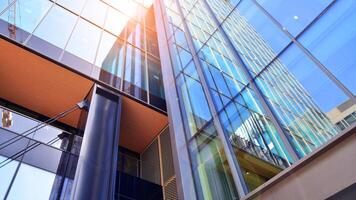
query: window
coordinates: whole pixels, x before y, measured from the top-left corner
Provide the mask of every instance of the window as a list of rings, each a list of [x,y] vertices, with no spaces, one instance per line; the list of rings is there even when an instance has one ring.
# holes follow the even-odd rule
[[[94,60],[99,41],[100,35],[100,29],[86,21],[82,19],[80,19],[71,37],[67,47],[66,50],[71,53],[79,57],[92,63]]]
[[[314,1],[306,0],[300,0],[296,1],[292,0],[276,0],[272,1],[264,0],[256,0],[261,5],[287,30],[293,35],[296,36],[324,10],[328,6],[332,0],[312,0]]]
[[[96,24],[101,27],[104,25],[105,18],[107,9],[108,6],[100,0],[88,0],[86,4],[82,13],[81,16]]]
[[[109,8],[108,15],[105,24],[104,28],[110,32],[118,36],[123,37],[124,37],[124,31],[129,19],[128,17],[115,10],[111,8]]]
[[[52,4],[50,1],[46,0],[30,0],[32,1],[24,0],[18,0],[16,3],[16,11],[15,22],[8,22],[14,24],[18,27],[30,33],[34,30],[37,25],[49,9]],[[9,19],[8,15],[9,16],[10,14],[8,9],[6,12],[1,15],[1,19],[8,21]]]
[[[59,0],[55,3],[57,3],[70,10],[76,13],[77,14],[79,14],[83,7],[86,0],[74,0],[76,1],[70,0]]]
[[[72,31],[76,21],[77,17],[69,12],[58,6],[54,6],[33,34],[51,43],[58,47],[63,48],[64,48],[66,43],[69,38],[70,34]]]
[[[354,94],[356,94],[355,73],[356,75],[356,58],[355,54],[356,50],[356,28],[355,24],[356,18],[356,1],[337,1],[325,14],[300,37],[299,41],[320,61]]]

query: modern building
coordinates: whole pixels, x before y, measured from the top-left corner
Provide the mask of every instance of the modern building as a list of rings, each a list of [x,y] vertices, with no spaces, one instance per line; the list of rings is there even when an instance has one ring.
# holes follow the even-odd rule
[[[282,1],[252,0],[67,0],[5,0],[0,2],[0,106],[2,121],[0,129],[0,196],[4,199],[220,199],[350,199],[356,195],[356,134],[356,96],[356,58],[353,53],[356,49],[356,2],[349,0]]]

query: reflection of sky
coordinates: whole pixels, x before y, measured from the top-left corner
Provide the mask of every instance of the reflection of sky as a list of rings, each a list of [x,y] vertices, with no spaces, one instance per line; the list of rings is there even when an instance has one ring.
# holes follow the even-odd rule
[[[20,134],[38,125],[40,123],[39,122],[32,120],[29,119],[15,113],[12,114],[13,122],[12,126],[4,128]],[[46,143],[55,138],[62,132],[61,130],[54,128],[50,126],[45,126],[44,128],[37,130],[33,133],[27,136],[28,137]],[[58,141],[52,146],[59,147],[61,141]],[[2,109],[0,113],[1,115],[2,113]]]
[[[352,1],[347,1],[343,2],[338,2],[323,16],[300,37],[299,41],[315,56],[344,84],[354,93],[356,93],[356,84],[353,77],[356,73],[356,67],[353,66],[356,62],[356,57],[354,56],[356,39],[355,40],[356,30],[354,24],[356,17],[356,3]],[[305,88],[317,105],[324,112],[328,112],[348,99],[345,94],[303,53],[294,47],[290,47],[281,57],[282,64],[291,72],[301,85]],[[282,0],[268,1],[262,0],[257,1],[294,36],[301,32],[331,1],[329,0],[317,0],[313,1],[305,0],[298,1]],[[240,4],[238,8],[240,12],[274,51],[276,54],[285,47],[289,40],[268,18],[249,1],[245,1]]]
[[[24,164],[22,164],[19,170],[8,197],[8,199],[22,199],[45,200],[49,199],[52,188],[53,182],[55,178],[55,174]]]
[[[49,198],[55,176],[54,174],[26,164],[21,164],[20,168],[17,175],[9,194],[8,199],[30,199],[36,200],[47,199]],[[0,198],[3,198],[5,193],[17,167],[19,162],[17,161],[11,161],[10,163],[0,169]],[[13,113],[12,120],[13,118],[13,123],[11,127],[4,128],[15,132],[22,133],[32,128],[38,124],[38,122],[29,119],[17,114]],[[47,126],[27,136],[46,143],[47,142],[53,139],[63,131],[49,126]],[[0,162],[4,161],[6,158],[0,155]],[[61,140],[52,146],[59,147]],[[2,116],[2,110],[1,108],[0,116]],[[11,145],[17,145],[15,143]]]

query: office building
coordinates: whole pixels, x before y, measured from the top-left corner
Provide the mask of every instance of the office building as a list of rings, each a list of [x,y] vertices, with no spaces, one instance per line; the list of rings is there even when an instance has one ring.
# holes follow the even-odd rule
[[[6,199],[283,199],[345,199],[356,194],[356,176],[352,170],[356,162],[354,154],[356,141],[355,128],[356,83],[353,77],[356,73],[354,52],[356,48],[355,37],[356,3],[350,0],[325,1],[209,0],[76,0],[11,0],[0,3],[0,103],[2,111],[2,125],[0,129],[0,176],[0,196]],[[317,180],[326,184],[319,185]]]

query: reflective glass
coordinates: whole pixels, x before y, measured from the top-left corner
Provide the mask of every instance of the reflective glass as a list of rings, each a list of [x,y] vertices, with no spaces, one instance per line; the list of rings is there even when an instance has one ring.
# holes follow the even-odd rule
[[[54,6],[35,31],[34,34],[35,35],[57,46],[57,47],[64,48],[65,45],[72,31],[76,21],[77,17],[71,13],[62,8],[58,6]]]
[[[190,143],[190,147],[193,172],[196,182],[196,187],[200,199],[238,199],[238,195],[233,181],[231,172],[230,167],[227,163],[227,158],[221,143],[217,136],[215,128],[211,122],[205,129],[198,132],[196,136]]]
[[[147,73],[146,68],[145,57],[144,53],[140,50],[136,48],[131,45],[127,44],[126,49],[126,53],[125,74],[125,81],[126,81],[131,84],[135,85],[141,88],[142,89],[147,91],[147,82],[146,84],[147,78]],[[126,90],[130,90],[130,88],[125,88]]]
[[[3,0],[5,1],[0,1],[0,13],[5,9],[6,9],[8,5],[14,1],[16,0],[8,1]]]
[[[101,30],[95,26],[86,21],[82,19],[80,19],[71,37],[67,47],[66,50],[71,53],[81,58],[90,62],[93,62],[94,60],[98,45],[100,37],[100,34]]]
[[[356,1],[336,1],[329,10],[299,38],[299,41],[322,63],[355,95],[356,91],[355,75],[356,73],[356,58],[355,54],[356,50],[356,28],[355,24],[356,18]]]
[[[123,37],[124,37],[124,31],[129,19],[128,17],[124,15],[112,8],[109,8],[107,17],[104,28],[110,32],[118,36]]]
[[[157,36],[156,32],[152,31],[148,29],[146,29],[146,39],[147,49],[148,53],[149,53],[156,57],[159,57],[159,49],[157,40]]]
[[[13,177],[16,169],[18,165],[18,163],[17,161],[13,161],[1,168],[0,169],[0,178],[1,176],[0,183],[0,198],[3,199],[5,195]],[[7,157],[0,156],[0,162],[1,162],[7,159]]]
[[[57,0],[56,3],[59,4],[77,14],[81,13],[79,12],[83,9],[84,3],[87,1],[85,0],[74,0],[76,1],[70,0]]]
[[[247,0],[241,2],[238,6],[222,25],[222,26],[237,50],[250,71],[254,73],[257,73],[263,69],[290,41],[290,39],[266,16],[259,10],[251,0]]]
[[[210,119],[211,121],[211,115],[207,101],[204,94],[203,89],[200,83],[194,79],[182,74],[177,77],[177,83],[178,93],[182,109],[185,116],[183,119],[186,120],[185,126],[186,125],[188,137],[190,137],[194,135],[198,129],[202,128]]]
[[[127,26],[127,35],[126,37],[128,42],[136,47],[144,50],[145,48],[145,41],[144,26],[139,23],[132,22],[134,23],[129,23]],[[151,44],[146,44],[149,45]]]
[[[264,0],[257,0],[257,2],[273,16],[281,25],[293,35],[296,36],[324,10],[333,0],[312,0],[314,1],[306,0],[300,0],[296,1],[292,0],[276,0],[272,1]]]
[[[161,98],[164,98],[164,93],[163,82],[162,78],[161,65],[159,61],[155,59],[148,57],[147,62],[148,60],[147,66],[148,64],[148,70],[149,88],[149,93]]]
[[[138,6],[136,2],[132,0],[102,0],[111,6],[118,10],[122,13],[131,18],[132,17],[133,17],[137,14],[138,8]]]
[[[81,16],[96,24],[101,27],[103,26],[105,19],[106,13],[108,6],[100,0],[88,0],[85,5],[83,12],[82,11]]]
[[[257,82],[260,88],[275,111],[280,121],[287,129],[291,139],[300,156],[304,156],[337,133],[325,114],[330,111],[347,99],[346,95],[301,51],[298,47],[292,45],[282,54],[280,58],[271,64],[268,69],[261,76]]]
[[[24,0],[18,0],[16,3],[16,12],[15,10],[16,15],[13,19],[8,16],[12,16],[8,9],[6,12],[1,15],[1,19],[2,19],[9,22],[10,24],[14,24],[18,27],[30,33],[34,30],[36,26],[40,21],[46,13],[52,4],[50,1],[46,0],[30,0],[32,1]]]
[[[95,63],[97,67],[102,67],[105,69],[107,69],[107,67],[112,68],[108,66],[108,63],[112,63],[109,61],[115,62],[117,55],[116,45],[115,44],[118,39],[114,36],[111,34],[104,31],[101,37],[101,38],[97,55]],[[123,50],[122,45],[119,46],[119,51],[121,51]],[[111,69],[114,70],[116,69]]]
[[[30,166],[26,164],[21,164],[20,168],[17,175],[9,194],[8,199],[29,199],[44,200],[49,199],[52,188],[53,183],[56,175],[54,174],[38,168]]]

